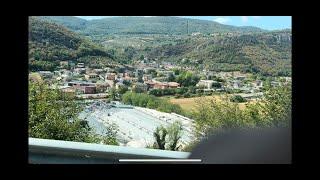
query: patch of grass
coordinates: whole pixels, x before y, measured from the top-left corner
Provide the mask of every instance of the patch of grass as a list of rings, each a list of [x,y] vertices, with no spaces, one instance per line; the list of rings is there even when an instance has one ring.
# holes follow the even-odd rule
[[[196,104],[196,100],[198,100],[200,98],[210,99],[214,98],[219,101],[221,101],[221,95],[215,95],[211,96],[203,96],[199,97],[185,98],[174,99],[176,98],[170,98],[170,101],[171,103],[180,105],[180,106],[184,111],[189,112],[194,108]],[[253,103],[256,101],[248,101],[250,102],[238,103],[240,109],[241,109],[245,108],[247,103]]]

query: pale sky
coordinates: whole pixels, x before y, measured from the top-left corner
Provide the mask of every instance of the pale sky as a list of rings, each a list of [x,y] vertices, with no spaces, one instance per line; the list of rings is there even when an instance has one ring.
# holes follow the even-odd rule
[[[287,28],[291,29],[292,23],[291,24],[292,19],[291,16],[177,16],[180,17],[196,19],[214,21],[218,22],[222,24],[237,26],[253,26],[258,27],[263,29],[272,30],[287,29]],[[118,17],[116,16],[75,16],[81,18],[88,20],[105,18],[112,17]],[[143,16],[146,17],[151,17],[149,16]]]

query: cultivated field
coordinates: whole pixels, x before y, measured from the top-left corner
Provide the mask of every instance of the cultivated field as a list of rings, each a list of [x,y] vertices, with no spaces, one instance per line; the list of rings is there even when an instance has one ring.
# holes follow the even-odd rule
[[[176,99],[174,98],[170,98],[170,102],[173,102],[171,103],[180,105],[182,109],[189,112],[194,108],[195,108],[196,102],[198,100],[201,98],[204,98],[206,100],[213,99],[213,98],[217,100],[217,101],[221,101],[221,95],[214,95],[212,96],[195,97],[191,98],[182,98]],[[241,109],[245,108],[245,104],[247,103],[237,103],[239,104],[239,108]],[[252,103],[255,101],[251,101],[248,103]]]

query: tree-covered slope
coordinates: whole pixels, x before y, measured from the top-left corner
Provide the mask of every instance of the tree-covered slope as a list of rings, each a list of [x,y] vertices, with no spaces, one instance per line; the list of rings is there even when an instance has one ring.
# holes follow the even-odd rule
[[[233,35],[222,34],[217,36],[204,38],[191,38],[180,40],[175,44],[167,44],[150,50],[147,54],[152,58],[162,59],[174,61],[182,65],[191,65],[198,66],[202,64],[211,69],[216,70],[239,70],[256,72],[260,72],[264,74],[281,75],[288,75],[291,71],[291,31],[278,31],[276,32],[272,32],[251,34]]]
[[[176,62],[182,66],[205,68],[220,71],[230,71],[239,70],[251,72],[256,72],[268,75],[290,75],[291,71],[291,30],[273,31],[264,31],[258,28],[250,27],[241,27],[229,26],[210,21],[197,20],[174,17],[115,17],[88,21],[73,17],[62,17],[30,17],[29,32],[29,59],[34,63],[45,62],[45,66],[49,66],[61,60],[72,60],[96,64],[114,61],[125,63],[129,63],[143,55],[149,58]],[[202,32],[202,35],[191,36],[191,32]],[[91,37],[95,37],[95,43],[88,39],[84,35]],[[189,30],[189,36],[185,35]]]
[[[39,16],[38,18],[51,22],[53,22],[64,26],[74,31],[80,31],[86,28],[87,24],[88,21],[77,17],[69,16]]]
[[[43,18],[49,19],[55,22],[63,25],[73,30],[79,31],[81,33],[90,36],[100,35],[121,34],[178,34],[183,35],[190,34],[194,32],[199,32],[204,34],[222,32],[261,32],[265,30],[255,27],[239,27],[221,24],[216,22],[204,20],[200,20],[184,18],[166,16],[148,17],[134,17],[130,16],[120,17],[112,17],[101,19],[87,21],[80,18],[72,17],[63,17],[52,16]]]
[[[41,69],[51,69],[58,64],[59,61],[91,61],[92,64],[95,61],[103,62],[116,60],[113,56],[106,52],[103,47],[92,42],[71,31],[63,26],[40,19],[36,17],[29,17],[29,52],[30,68]]]

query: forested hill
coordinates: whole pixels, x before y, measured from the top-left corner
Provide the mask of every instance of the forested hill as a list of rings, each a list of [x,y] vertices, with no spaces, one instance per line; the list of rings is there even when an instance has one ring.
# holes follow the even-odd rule
[[[76,31],[88,36],[93,35],[125,34],[160,34],[181,35],[192,34],[190,33],[199,32],[205,34],[227,32],[261,32],[266,31],[256,27],[252,27],[248,26],[240,27],[225,25],[212,21],[192,19],[175,17],[166,16],[154,17],[129,17],[131,16],[123,17],[112,17],[94,20],[87,21],[77,17],[55,16],[47,17],[42,17],[42,18],[56,22]]]
[[[60,25],[42,20],[36,17],[29,17],[29,52],[30,70],[36,70],[40,69],[45,70],[51,70],[61,61],[72,61],[85,62],[89,60],[92,64],[109,61],[115,61],[114,57],[105,51],[103,47],[94,43],[89,40],[84,38],[79,35]]]
[[[69,16],[39,16],[39,18],[40,18],[47,21],[56,23],[64,26],[68,28],[69,28],[74,31],[81,30],[85,29],[88,22],[88,21],[77,17]]]
[[[286,30],[282,31],[278,31],[254,34],[233,35],[223,34],[211,37],[203,37],[191,38],[180,40],[175,44],[168,44],[152,49],[145,53],[151,58],[170,60],[183,65],[195,67],[200,66],[204,66],[214,70],[223,71],[227,71],[240,70],[250,72],[261,73],[267,75],[291,75],[291,46],[292,42],[290,30]]]
[[[195,20],[173,17],[118,17],[87,21],[76,17],[30,17],[29,24],[29,57],[31,70],[50,70],[57,65],[58,61],[67,60],[79,62],[84,62],[91,66],[97,66],[111,62],[129,63],[143,56],[152,59],[171,61],[181,66],[197,68],[201,69],[204,68],[217,71],[241,71],[259,73],[266,75],[291,75],[291,53],[292,35],[291,30],[265,31],[258,28],[250,27],[237,27],[224,25],[210,21]],[[187,21],[190,35],[183,35],[187,33]],[[203,32],[197,35],[192,35],[192,32]]]

